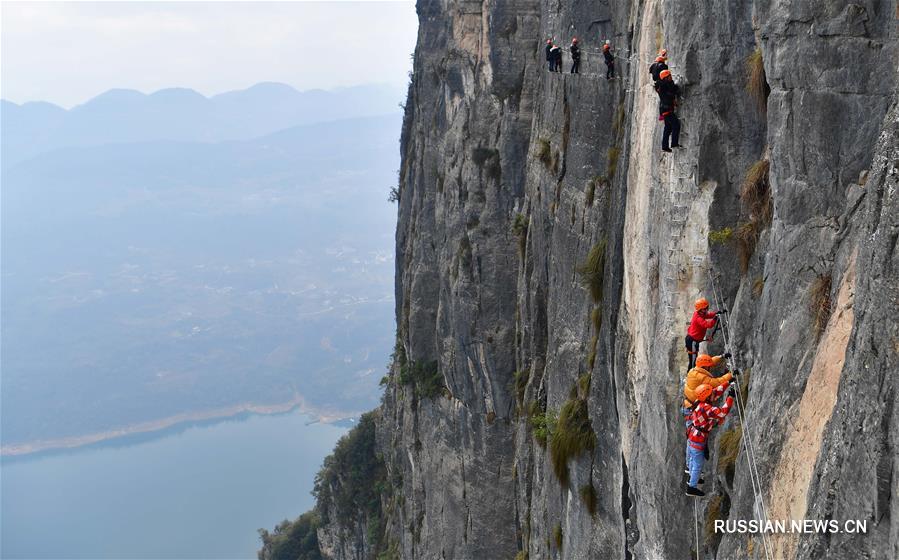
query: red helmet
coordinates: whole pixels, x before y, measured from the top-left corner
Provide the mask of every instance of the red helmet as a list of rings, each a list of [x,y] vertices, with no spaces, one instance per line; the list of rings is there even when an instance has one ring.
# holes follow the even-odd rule
[[[709,303],[707,299],[703,297],[701,297],[695,301],[694,306],[695,310],[699,311],[700,310],[709,308]],[[671,73],[667,70],[665,70],[659,75],[664,78],[666,76],[662,76],[662,74],[668,73],[669,77]]]
[[[575,37],[572,39],[572,43],[577,43],[578,41],[579,40]]]
[[[695,400],[702,402],[706,401],[713,392],[713,388],[709,385],[705,384],[701,384],[694,389]]]
[[[603,50],[606,51],[610,50],[610,46],[609,44],[605,44],[603,47]]]

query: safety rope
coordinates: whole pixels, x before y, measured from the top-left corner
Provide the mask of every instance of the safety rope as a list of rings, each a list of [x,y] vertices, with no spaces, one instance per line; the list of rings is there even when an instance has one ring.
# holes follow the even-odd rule
[[[698,511],[697,500],[693,500],[695,535],[695,540],[696,560],[699,560],[700,556],[699,546],[699,532],[698,515]]]
[[[743,432],[742,437],[746,454],[752,488],[755,500],[754,507],[764,520],[768,520],[768,511],[764,500],[761,479],[758,471],[752,434],[749,425],[746,420],[746,404],[743,400],[740,383],[736,392],[737,411]],[[722,314],[720,321],[725,353],[731,353],[730,362],[731,369],[737,369],[737,364],[734,355],[735,350],[731,344],[731,338],[727,314]],[[715,302],[718,309],[724,308],[715,275],[710,275],[711,277]],[[772,552],[767,533],[763,529],[761,536],[765,552],[766,559],[771,559]]]

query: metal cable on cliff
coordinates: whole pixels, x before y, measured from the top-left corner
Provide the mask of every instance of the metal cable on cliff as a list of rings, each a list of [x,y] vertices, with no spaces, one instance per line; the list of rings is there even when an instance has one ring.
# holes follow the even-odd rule
[[[750,478],[755,501],[754,508],[759,516],[767,521],[768,517],[767,507],[764,501],[760,476],[758,472],[752,436],[746,417],[745,403],[742,397],[742,390],[737,390],[736,395],[737,412],[743,432],[743,442],[750,474]],[[724,344],[725,352],[730,354],[729,363],[730,369],[737,369],[735,350],[732,346],[728,322],[725,313],[719,321]],[[713,290],[716,307],[720,309],[724,308],[715,276],[711,276]],[[763,529],[761,536],[765,552],[766,559],[770,559],[772,553],[767,533]]]

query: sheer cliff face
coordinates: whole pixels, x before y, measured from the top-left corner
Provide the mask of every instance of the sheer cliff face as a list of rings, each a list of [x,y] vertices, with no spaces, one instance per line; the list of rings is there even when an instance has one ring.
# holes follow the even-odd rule
[[[720,291],[721,305],[729,307],[737,364],[750,372],[747,431],[754,439],[762,496],[771,518],[867,519],[867,535],[809,535],[771,539],[776,557],[899,557],[898,422],[893,413],[899,365],[897,238],[897,9],[894,2],[824,3],[807,1],[586,3],[522,1],[434,2],[418,1],[420,28],[403,132],[397,252],[398,351],[379,416],[378,439],[393,489],[382,496],[383,536],[374,540],[360,527],[325,526],[318,532],[335,558],[363,558],[382,551],[402,558],[511,558],[523,550],[531,558],[682,557],[695,549],[693,504],[682,490],[683,430],[679,410],[680,381],[687,369],[682,337],[695,297]],[[732,468],[720,462],[716,436],[706,474],[708,499],[699,502],[701,552],[706,558],[764,557],[763,542],[743,535],[705,537],[705,519],[751,519],[755,501],[743,447]],[[681,90],[682,149],[661,155],[657,102],[646,68],[662,45]],[[547,73],[542,50],[547,36],[565,44],[577,35],[585,51],[581,75]],[[770,216],[739,194],[748,169],[760,159],[769,162]],[[746,91],[746,60],[759,49],[771,93],[762,109]],[[409,371],[434,361],[444,390],[427,392]],[[599,49],[604,38],[612,41],[619,80],[607,81]],[[580,445],[565,445],[564,435],[581,435]],[[734,417],[719,432],[740,426]],[[708,350],[722,352],[720,336]]]

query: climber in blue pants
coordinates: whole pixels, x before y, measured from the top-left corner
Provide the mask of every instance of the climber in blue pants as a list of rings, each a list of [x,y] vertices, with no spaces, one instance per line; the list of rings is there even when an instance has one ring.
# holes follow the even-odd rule
[[[735,393],[735,387],[729,387],[726,402],[720,408],[707,402],[713,394],[719,394],[730,384],[726,383],[714,389],[709,385],[700,385],[695,392],[697,402],[690,417],[690,424],[687,430],[686,461],[689,473],[689,479],[686,491],[686,495],[693,497],[700,497],[706,494],[697,487],[701,480],[700,475],[706,459],[705,452],[707,448],[707,438],[712,429],[725,418],[733,404]]]

